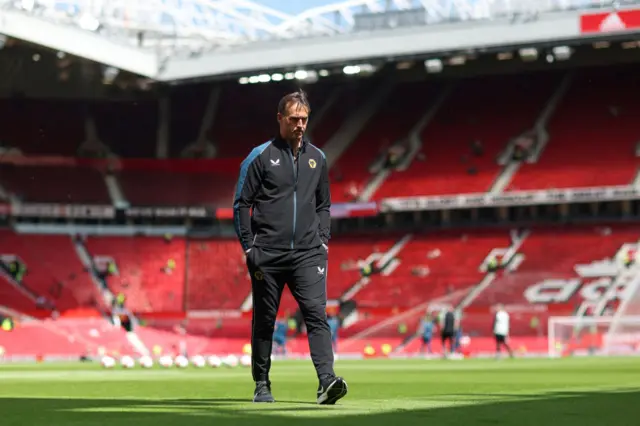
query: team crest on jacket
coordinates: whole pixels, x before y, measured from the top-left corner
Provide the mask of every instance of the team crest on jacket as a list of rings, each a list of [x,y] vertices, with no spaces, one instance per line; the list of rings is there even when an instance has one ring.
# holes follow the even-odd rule
[[[255,279],[259,281],[263,280],[264,276],[262,272],[263,271],[257,270],[259,271],[255,271],[254,275]]]
[[[310,168],[315,169],[317,164],[315,160],[313,159],[309,159],[309,164]]]

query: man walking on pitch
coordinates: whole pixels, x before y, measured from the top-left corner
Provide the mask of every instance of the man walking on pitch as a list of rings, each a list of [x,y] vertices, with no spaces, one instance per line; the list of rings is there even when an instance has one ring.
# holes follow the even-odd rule
[[[274,325],[284,285],[288,285],[302,312],[307,330],[311,356],[319,381],[316,401],[320,404],[333,404],[347,393],[347,382],[334,374],[331,336],[326,313],[326,268],[330,235],[330,192],[327,166],[324,154],[304,137],[310,111],[310,106],[305,93],[301,91],[285,95],[279,103],[277,117],[279,128],[278,136],[252,150],[242,163],[233,205],[235,229],[244,251],[252,282],[253,311],[252,326],[252,374],[256,385],[253,402],[274,402],[269,375]]]

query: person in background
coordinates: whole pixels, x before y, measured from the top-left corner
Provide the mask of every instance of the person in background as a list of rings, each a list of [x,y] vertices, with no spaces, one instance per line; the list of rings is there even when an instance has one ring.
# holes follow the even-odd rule
[[[471,150],[474,156],[481,157],[484,153],[484,149],[483,145],[481,141],[477,139],[476,139],[472,141],[471,146]]]
[[[441,336],[442,347],[443,357],[447,357],[453,352],[454,348],[454,343],[453,339],[455,334],[456,324],[455,314],[450,307],[445,313],[442,321]],[[449,347],[447,352],[447,342]]]
[[[174,329],[178,337],[177,352],[178,354],[183,356],[188,357],[187,342],[186,338],[187,336],[187,330],[184,323],[176,325]]]
[[[500,265],[498,260],[495,256],[491,256],[487,263],[486,267],[488,272],[496,272],[498,269]]]
[[[21,284],[27,272],[27,269],[24,263],[23,263],[17,259],[14,260],[9,263],[9,271],[17,283]]]
[[[171,259],[168,259],[166,264],[164,268],[164,272],[167,274],[172,274],[176,267],[176,262],[173,258],[169,258]]]
[[[513,358],[513,353],[507,341],[509,333],[509,325],[510,319],[509,315],[504,308],[504,306],[500,304],[497,308],[494,318],[493,330],[496,343],[496,358],[500,357],[501,349],[504,346],[508,352],[510,357]]]
[[[4,317],[0,316],[0,330],[7,332],[11,332],[14,328],[14,323],[12,318],[8,317]]]
[[[454,313],[455,315],[455,326],[454,341],[454,345],[453,352],[460,352],[462,335],[463,335],[463,331],[461,325],[462,313],[458,310]]]
[[[361,269],[361,273],[362,277],[369,277],[373,272],[373,268],[372,264],[365,264]]]
[[[332,347],[335,354],[336,352],[337,354],[337,347],[338,331],[340,327],[341,323],[341,321],[338,315],[336,315],[328,318],[328,322],[331,332]]]
[[[119,293],[114,300],[112,304],[112,319],[115,326],[121,327],[128,332],[132,332],[134,328],[134,323],[133,314],[127,309],[126,304],[126,297],[123,293]]]
[[[96,268],[98,276],[100,283],[104,289],[109,289],[109,277],[118,275],[118,269],[116,264],[114,260],[109,260],[104,267],[100,267]]]
[[[288,321],[286,320],[280,319],[275,322],[273,338],[274,348],[273,353],[280,355],[286,355],[286,343],[288,328]]]
[[[422,339],[421,353],[425,354],[425,349],[430,354],[432,353],[432,349],[431,344],[435,323],[434,325],[434,320],[428,312],[422,320],[421,320],[418,332]]]
[[[107,272],[109,276],[113,276],[118,274],[118,269],[116,264],[115,261],[109,261],[108,265],[107,266]]]

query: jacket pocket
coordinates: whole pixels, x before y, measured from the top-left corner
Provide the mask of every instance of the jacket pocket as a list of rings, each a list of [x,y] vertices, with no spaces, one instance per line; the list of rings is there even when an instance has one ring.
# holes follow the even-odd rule
[[[258,247],[254,246],[253,246],[247,254],[246,259],[247,265],[251,267],[256,267],[257,265],[256,259],[257,261],[257,255]]]

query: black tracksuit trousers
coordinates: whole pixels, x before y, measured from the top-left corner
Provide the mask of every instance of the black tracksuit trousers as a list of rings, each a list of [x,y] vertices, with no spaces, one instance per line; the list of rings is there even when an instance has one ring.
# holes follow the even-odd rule
[[[253,246],[247,257],[247,263],[252,281],[253,313],[252,324],[252,372],[254,381],[269,381],[274,326],[285,282],[288,285],[302,312],[307,329],[311,357],[319,378],[328,375],[334,375],[333,366],[334,361],[332,348],[330,328],[327,322],[326,308],[327,296],[326,292],[327,252],[322,246],[311,249],[280,250]]]

